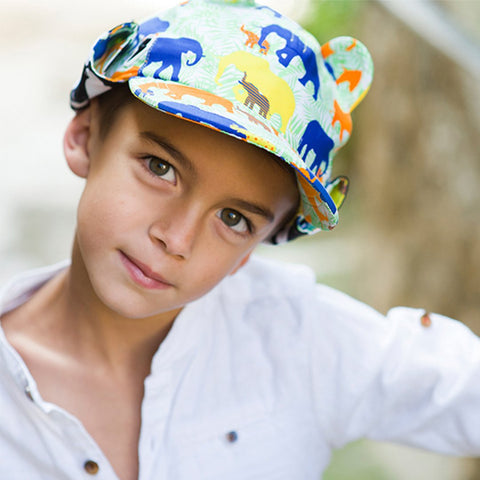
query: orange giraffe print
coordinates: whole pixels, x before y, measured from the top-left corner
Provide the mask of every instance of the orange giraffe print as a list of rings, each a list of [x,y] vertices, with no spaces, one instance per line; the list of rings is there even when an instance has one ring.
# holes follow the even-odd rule
[[[340,75],[336,81],[337,85],[343,82],[348,82],[349,84],[349,89],[351,93],[357,85],[360,81],[362,73],[361,71],[357,70],[347,70],[345,69],[343,73]]]
[[[336,52],[331,48],[330,42],[328,42],[321,46],[321,52],[324,59],[328,58],[331,55]],[[356,39],[352,39],[352,43],[344,50],[349,51],[350,51],[354,49],[357,44],[357,40]]]
[[[330,55],[334,53],[333,49],[331,47],[329,42],[328,42],[321,46],[321,52],[324,59],[328,58]]]
[[[183,85],[171,83],[167,84],[153,81],[139,86],[140,90],[144,93],[147,93],[148,89],[152,87],[163,89],[167,95],[169,95],[172,99],[179,100],[185,95],[189,95],[198,98],[203,99],[206,106],[218,105],[222,105],[225,109],[231,113],[233,113],[233,104],[228,100],[212,94],[208,92],[199,90],[194,88]]]
[[[307,198],[309,201],[310,205],[313,209],[321,222],[326,222],[329,220],[327,215],[319,210],[318,205],[318,192],[311,185],[306,179],[303,175],[311,179],[311,175],[303,168],[297,168],[303,174],[297,177]],[[310,220],[306,219],[306,220],[311,222],[311,218],[309,215]]]
[[[349,82],[349,90],[353,91],[360,81],[362,72],[358,70],[350,70],[344,69],[343,73],[340,75],[336,81],[337,85],[343,82]],[[325,60],[331,55],[335,53],[331,46],[329,42],[325,43],[327,44],[322,45],[321,50],[322,55]],[[357,44],[356,40],[352,38],[352,42],[347,48],[346,46],[346,51],[350,51],[354,49]]]
[[[343,139],[343,135],[345,131],[350,135],[352,130],[352,122],[350,114],[343,111],[340,107],[336,100],[334,100],[334,114],[331,125],[334,126],[337,121],[340,122],[340,141],[344,140]]]
[[[247,39],[244,46],[248,46],[252,48],[257,44],[260,38],[258,35],[253,32],[246,29],[244,24],[240,28],[242,32],[246,34],[247,35]],[[269,43],[265,40],[264,41],[260,47],[261,52],[265,55],[268,53],[270,47]]]
[[[354,49],[357,44],[357,43],[356,39],[352,39],[352,41],[351,45],[346,48],[346,51],[350,51]]]

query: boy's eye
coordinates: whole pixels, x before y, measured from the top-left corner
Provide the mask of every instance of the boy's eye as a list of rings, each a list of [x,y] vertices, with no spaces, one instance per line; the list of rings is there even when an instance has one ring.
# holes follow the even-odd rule
[[[157,157],[149,157],[147,162],[148,168],[155,176],[161,177],[165,180],[169,181],[173,183],[175,182],[176,176],[175,171],[171,164]]]
[[[248,220],[241,214],[235,210],[226,208],[219,211],[218,216],[226,226],[239,233],[245,233],[251,231],[251,228]]]

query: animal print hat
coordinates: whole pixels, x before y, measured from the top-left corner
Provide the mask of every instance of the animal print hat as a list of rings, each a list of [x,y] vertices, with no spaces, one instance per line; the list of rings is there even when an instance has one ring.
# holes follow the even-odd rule
[[[301,196],[300,208],[292,223],[270,240],[276,244],[299,236],[333,228],[338,223],[338,210],[346,194],[348,180],[344,177],[330,178],[333,156],[349,137],[352,129],[350,113],[366,94],[372,81],[373,69],[371,58],[365,46],[355,39],[348,37],[335,38],[322,46],[296,23],[267,7],[256,5],[253,0],[190,0],[141,22],[124,23],[103,34],[94,45],[79,82],[71,94],[71,106],[77,110],[86,107],[92,98],[107,91],[120,82],[127,82],[133,95],[151,107],[215,129],[270,151],[284,160],[295,169]]]

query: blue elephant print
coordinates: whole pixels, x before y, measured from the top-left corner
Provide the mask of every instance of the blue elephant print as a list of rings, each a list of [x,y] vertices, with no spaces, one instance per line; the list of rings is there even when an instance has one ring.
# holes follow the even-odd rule
[[[264,5],[255,7],[257,10],[267,10],[271,12],[274,16],[278,18],[282,18],[282,15],[278,12],[271,8],[267,6],[262,6]]]
[[[229,134],[233,135],[246,140],[246,130],[244,126],[234,121],[212,112],[209,112],[193,105],[189,105],[178,102],[163,101],[158,103],[158,109],[164,111],[175,114],[181,114],[183,118],[187,118],[199,123],[208,125],[221,130]]]
[[[324,166],[328,165],[328,161],[330,152],[334,146],[334,142],[325,132],[318,121],[312,120],[307,126],[301,138],[297,151],[302,157],[305,162],[308,155],[312,150],[316,156],[309,168],[316,174],[323,173]],[[319,172],[317,171],[323,169]]]
[[[302,60],[305,70],[305,75],[298,80],[305,86],[310,80],[313,84],[314,88],[313,98],[317,100],[320,84],[317,62],[315,54],[311,48],[306,45],[298,36],[278,25],[273,24],[263,28],[258,43],[260,47],[270,34],[274,33],[285,40],[285,46],[276,52],[280,63],[284,66],[288,66],[294,57],[298,55]]]
[[[170,67],[173,69],[170,80],[179,82],[179,74],[182,67],[182,55],[191,52],[196,56],[192,61],[188,60],[184,63],[188,66],[192,66],[198,63],[203,56],[203,50],[200,43],[194,39],[183,37],[177,38],[159,37],[154,39],[148,54],[148,64],[157,63],[161,63],[161,65],[154,73],[154,77],[159,78],[161,72]],[[139,72],[140,75],[145,67],[142,67]]]
[[[164,21],[157,17],[148,20],[144,22],[139,25],[139,35],[146,36],[153,33],[154,34],[160,32],[165,32],[171,24],[167,21]]]
[[[326,61],[325,60],[324,64],[328,72],[335,81],[337,80],[337,79],[334,72],[333,67]]]

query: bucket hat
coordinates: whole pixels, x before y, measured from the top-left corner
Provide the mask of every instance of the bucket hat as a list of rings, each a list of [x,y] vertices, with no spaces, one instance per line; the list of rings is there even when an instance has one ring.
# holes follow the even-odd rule
[[[300,194],[299,210],[293,221],[269,240],[273,243],[280,243],[300,236],[334,228],[338,221],[338,210],[347,192],[348,181],[346,177],[331,178],[333,156],[350,136],[352,129],[351,112],[369,90],[374,70],[370,54],[362,43],[350,37],[338,37],[320,46],[316,39],[295,22],[266,6],[257,5],[253,0],[190,0],[139,22],[132,21],[122,24],[101,35],[94,45],[78,83],[71,93],[70,104],[76,111],[88,106],[90,100],[117,85],[126,82],[134,96],[155,109],[178,116],[243,140],[269,151],[281,158],[295,170]]]

